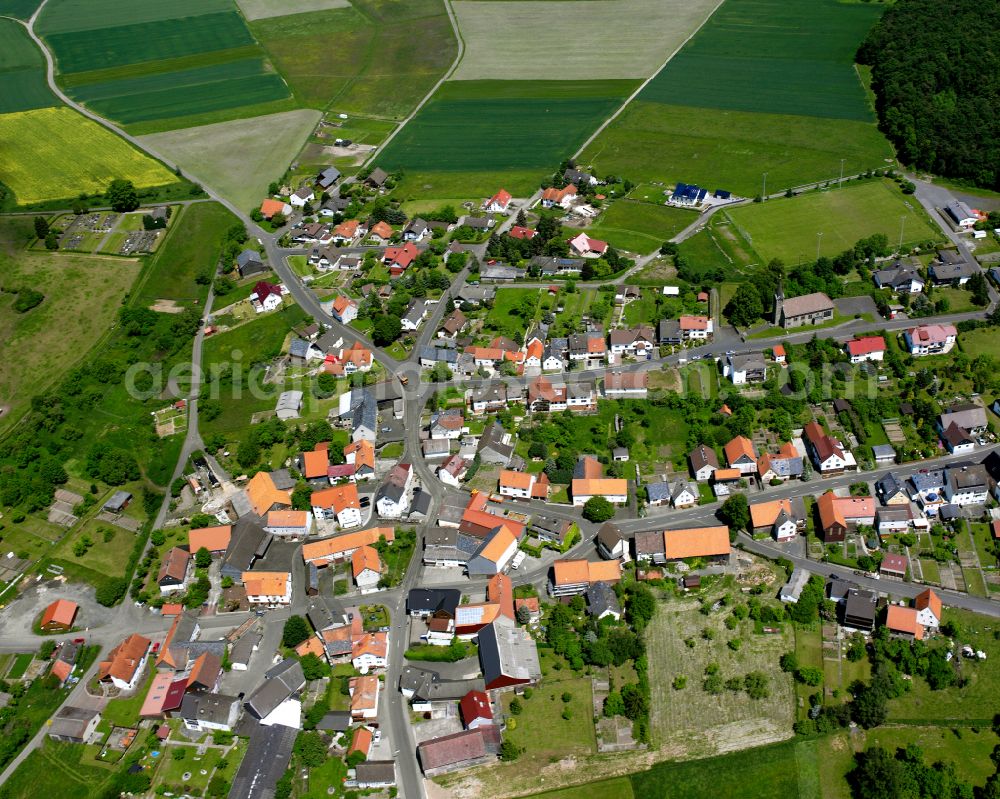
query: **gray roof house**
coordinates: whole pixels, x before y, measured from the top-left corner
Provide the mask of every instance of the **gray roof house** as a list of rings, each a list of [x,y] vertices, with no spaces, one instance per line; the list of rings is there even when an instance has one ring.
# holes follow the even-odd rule
[[[253,726],[246,753],[233,780],[228,799],[273,799],[277,782],[286,771],[291,758],[294,743],[299,731],[294,728],[277,725],[266,726],[258,724]]]
[[[647,496],[647,500],[648,504],[657,506],[669,504],[671,499],[671,491],[669,483],[665,481],[650,482],[646,484]]]
[[[306,682],[301,665],[297,659],[287,658],[265,673],[265,681],[246,700],[247,709],[255,718],[264,719],[280,705],[304,687]]]
[[[969,403],[951,406],[940,414],[938,424],[940,430],[947,430],[952,423],[974,434],[984,433],[987,428],[988,422],[985,408]]]
[[[322,170],[316,178],[316,182],[319,187],[324,190],[328,189],[336,183],[340,179],[341,175],[340,171],[331,165]]]
[[[596,582],[589,586],[585,595],[589,614],[599,620],[611,615],[617,621],[622,617],[622,610],[615,591],[608,582]]]
[[[247,249],[239,253],[237,257],[237,268],[241,277],[247,277],[258,274],[264,273],[268,271],[263,263],[259,252]]]

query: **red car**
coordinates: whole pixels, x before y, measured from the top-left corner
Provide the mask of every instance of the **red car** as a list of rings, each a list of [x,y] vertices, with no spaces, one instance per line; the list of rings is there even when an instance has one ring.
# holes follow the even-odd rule
[[[72,643],[75,644],[79,645],[80,644],[84,644],[86,639],[81,637],[82,638],[76,638],[72,640]]]
[[[155,653],[159,651],[160,646],[160,642],[156,642],[153,644],[152,651]]]

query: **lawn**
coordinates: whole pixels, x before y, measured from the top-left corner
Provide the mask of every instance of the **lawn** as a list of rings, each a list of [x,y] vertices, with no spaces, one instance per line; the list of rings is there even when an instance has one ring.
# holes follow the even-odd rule
[[[534,171],[538,178],[552,171],[552,165],[569,156],[636,85],[630,81],[462,81],[446,83],[390,143],[378,158],[378,164],[388,169],[402,169],[408,172],[494,173],[493,186],[498,187],[506,182],[505,172]],[[435,196],[453,197],[470,195],[481,178],[456,176],[456,185],[447,185],[447,191],[435,192]]]
[[[996,735],[988,728],[976,732],[967,728],[952,728],[941,726],[890,726],[867,731],[866,746],[880,745],[892,751],[914,744],[923,749],[927,762],[939,760],[954,764],[958,778],[981,786],[995,770],[990,755],[997,743]]]
[[[208,286],[196,283],[195,278],[205,270],[212,276],[221,254],[224,235],[237,220],[228,209],[217,203],[198,203],[183,208],[179,219],[174,219],[165,242],[153,257],[153,263],[147,278],[137,290],[137,302],[152,304],[159,300],[168,299],[189,307],[200,307],[207,296]]]
[[[27,34],[23,26],[9,19],[0,19],[0,114],[51,106],[56,104],[55,98],[48,87],[45,77],[43,56]]]
[[[56,107],[0,115],[0,137],[5,143],[5,156],[0,165],[0,180],[9,187],[20,205],[74,197],[83,192],[102,194],[113,179],[120,178],[131,180],[137,188],[160,187],[178,183],[177,177],[164,167],[93,121],[68,108]]]
[[[889,720],[911,723],[927,720],[966,726],[978,724],[989,725],[995,702],[995,687],[1000,676],[1000,645],[993,635],[996,625],[996,619],[948,607],[945,613],[945,620],[953,620],[960,625],[960,634],[955,643],[970,644],[974,649],[986,651],[988,658],[984,661],[960,660],[961,674],[969,683],[963,687],[954,686],[933,692],[923,679],[915,678],[910,685],[910,689],[904,696],[889,701]]]
[[[641,99],[675,105],[868,121],[873,117],[861,83],[853,68],[855,49],[883,11],[876,5],[839,3],[835,0],[743,0],[725,3],[642,92]]]
[[[13,17],[27,21],[40,4],[41,0],[0,0],[0,15]]]
[[[129,697],[110,700],[102,712],[102,719],[112,726],[132,727],[139,723],[139,713],[146,695],[153,681],[154,671],[147,667],[147,673],[145,678],[138,686],[133,695]]]
[[[663,799],[707,799],[730,796],[745,799],[782,799],[815,797],[819,795],[820,782],[816,752],[818,741],[792,741],[741,751],[712,758],[681,763],[661,763],[649,770],[630,776],[635,796]]]
[[[814,259],[818,244],[821,255],[833,256],[851,248],[860,239],[878,233],[886,235],[894,247],[899,241],[901,219],[905,219],[904,244],[939,239],[941,234],[932,224],[919,204],[906,198],[890,180],[874,180],[846,185],[842,188],[808,192],[801,196],[732,208],[726,214],[766,262],[776,257],[789,264]]]
[[[971,533],[981,565],[985,568],[995,568],[997,565],[997,556],[995,550],[996,543],[992,533],[991,527],[985,523],[969,523]]]
[[[252,24],[252,30],[287,81],[298,102],[305,107],[400,119],[410,111],[452,64],[456,53],[457,43],[442,0],[409,0],[405,4],[383,0],[357,0],[340,8],[262,19]]]
[[[57,796],[61,799],[88,799],[96,794],[100,786],[112,773],[106,766],[96,765],[91,758],[83,759],[87,751],[85,746],[58,742],[46,738],[41,747],[31,752],[4,785],[5,796],[11,799],[34,799],[39,796]]]
[[[134,260],[76,255],[24,249],[33,234],[29,218],[13,218],[0,224],[0,269],[7,287],[37,284],[45,295],[44,302],[24,314],[12,310],[13,294],[0,294],[0,373],[0,395],[11,410],[3,416],[0,429],[18,420],[32,397],[40,394],[70,370],[105,333],[118,311],[122,297],[129,291],[140,270]],[[44,363],[46,368],[24,368],[26,363],[38,367]]]
[[[856,174],[873,168],[883,168],[894,153],[873,122],[690,107],[636,100],[583,151],[578,160],[594,166],[599,172],[625,176],[635,182],[660,181],[670,185],[680,181],[729,190],[747,198],[762,192],[762,173],[767,172],[768,193],[816,181],[837,179],[843,157],[845,174]]]
[[[789,627],[779,635],[754,635],[752,621],[744,621],[732,632],[724,626],[725,611],[702,616],[697,601],[683,600],[660,605],[647,630],[647,652],[650,668],[650,683],[654,687],[651,704],[651,729],[654,742],[674,748],[688,757],[711,755],[729,749],[746,747],[748,740],[758,742],[779,740],[787,736],[794,717],[792,679],[777,668],[779,656],[794,647],[793,634]],[[770,698],[754,701],[743,691],[711,695],[702,689],[706,665],[717,662],[723,680],[758,670],[769,676]],[[687,676],[687,687],[676,691],[670,687],[678,674]],[[740,637],[743,645],[735,652],[728,647],[727,641]],[[704,640],[701,632],[706,628],[714,629],[716,636],[711,640]],[[684,641],[690,638],[696,641],[695,648],[688,647]],[[641,789],[639,796],[652,795]]]
[[[701,24],[716,5],[715,0],[699,0],[693,3],[661,0],[620,0],[616,2],[539,2],[530,4],[530,13],[520,0],[489,2],[459,0],[453,5],[466,50],[453,78],[457,80],[484,79],[502,75],[509,80],[605,78],[645,78],[653,74],[670,54]],[[531,24],[525,25],[525,14],[530,14]],[[566,29],[572,29],[573,36],[565,36]]]
[[[8,679],[18,679],[22,677],[31,663],[34,657],[33,653],[18,653],[13,664],[6,675]]]
[[[589,783],[583,786],[577,786],[560,790],[549,791],[532,795],[531,799],[577,799],[581,794],[581,789],[585,789],[587,794],[594,796],[599,796],[603,799],[633,799],[634,795],[632,788],[632,784],[628,777],[621,777],[612,779]]]
[[[210,184],[235,205],[247,210],[258,205],[265,196],[269,182],[280,179],[318,122],[319,116],[315,111],[296,110],[246,119],[236,120],[143,136],[141,141],[179,165],[196,179]],[[266,129],[270,134],[262,137],[261,129]]]
[[[639,254],[646,254],[658,250],[664,241],[670,239],[698,218],[696,213],[659,204],[627,200],[621,200],[611,204],[588,230],[588,234],[596,238],[606,240],[615,247]]]

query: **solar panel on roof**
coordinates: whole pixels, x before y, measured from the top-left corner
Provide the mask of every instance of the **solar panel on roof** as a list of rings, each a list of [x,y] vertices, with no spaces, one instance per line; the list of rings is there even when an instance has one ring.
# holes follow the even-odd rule
[[[462,625],[475,623],[481,621],[483,610],[481,607],[459,607],[456,611],[456,625]]]

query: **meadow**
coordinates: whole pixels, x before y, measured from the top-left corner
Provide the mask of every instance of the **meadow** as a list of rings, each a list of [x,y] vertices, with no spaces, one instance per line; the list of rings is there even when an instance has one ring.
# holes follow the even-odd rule
[[[789,264],[815,259],[818,242],[820,255],[833,256],[851,247],[860,239],[878,233],[885,234],[893,246],[898,244],[901,228],[901,218],[905,220],[904,245],[939,239],[940,234],[917,201],[905,198],[893,182],[885,179],[846,184],[843,188],[809,192],[797,197],[776,199],[763,203],[734,207],[725,212],[766,263],[776,257]]]
[[[666,241],[698,219],[697,214],[686,210],[653,203],[624,199],[611,204],[588,229],[588,234],[596,238],[607,240],[615,247],[640,254],[646,254],[655,251]]]
[[[164,167],[93,121],[68,108],[56,107],[0,115],[0,140],[5,141],[5,156],[0,165],[0,180],[12,190],[21,205],[74,197],[80,193],[103,193],[112,179],[121,178],[131,180],[137,188],[161,187],[178,182],[177,176]]]
[[[144,273],[144,279],[134,292],[136,303],[145,306],[151,305],[158,300],[167,299],[189,307],[201,307],[207,296],[207,285],[196,284],[195,277],[201,272],[214,269],[221,254],[221,244],[226,231],[238,221],[227,208],[214,202],[205,202],[184,207],[179,218],[173,220],[168,238],[152,258],[151,268]]]
[[[551,171],[552,165],[571,154],[594,128],[615,109],[635,85],[632,81],[463,81],[445,83],[435,96],[381,153],[377,164],[388,169],[401,169],[405,172],[494,172],[493,186],[504,185],[504,172],[538,170],[539,177]],[[444,197],[461,196],[470,192],[450,187]]]
[[[768,193],[816,181],[838,179],[841,158],[846,176],[885,166],[892,161],[893,151],[872,122],[677,106],[636,100],[580,154],[579,162],[593,165],[599,174],[616,174],[638,182],[660,181],[672,185],[678,181],[725,189],[748,198],[762,192],[763,173],[767,172]]]
[[[499,0],[495,2],[460,0],[453,5],[466,50],[452,78],[456,80],[477,80],[503,75],[507,80],[646,78],[655,72],[672,52],[701,24],[717,5],[720,0],[698,0],[689,4],[672,0],[620,0],[616,2],[596,2],[592,0],[567,0],[563,2],[549,2],[545,0]],[[566,36],[567,29],[572,29],[574,35]]]
[[[41,0],[0,0],[0,15],[5,16],[9,16],[25,20],[29,19],[40,4]]]
[[[0,114],[52,106],[57,103],[46,82],[43,56],[21,25],[9,19],[0,19]]]
[[[264,56],[233,0],[212,0],[202,3],[191,0],[163,4],[148,0],[97,0],[92,4],[76,0],[63,0],[46,5],[37,26],[55,55],[62,85],[75,100],[90,105],[94,110],[125,125],[138,126],[130,132],[142,132],[251,115],[294,107],[287,85]]]
[[[640,93],[643,100],[676,105],[871,121],[872,115],[861,83],[853,68],[854,55],[858,44],[882,13],[875,5],[839,3],[835,0],[742,0],[738,3],[724,3],[708,22]]]
[[[139,272],[137,262],[129,259],[86,256],[25,249],[25,245],[34,237],[29,218],[13,218],[0,225],[0,270],[5,288],[38,285],[46,296],[43,302],[26,313],[17,313],[12,308],[14,294],[0,293],[0,402],[11,407],[3,416],[1,428],[13,424],[27,408],[32,397],[39,394],[73,367],[82,354],[101,338],[114,318],[123,296],[128,292]],[[24,368],[25,364],[46,364],[45,368]]]
[[[299,103],[306,107],[400,119],[409,113],[451,65],[457,51],[457,43],[442,0],[411,0],[404,4],[383,0],[356,0],[352,4],[321,11],[262,19],[252,23],[252,30],[288,83]]]
[[[141,141],[202,181],[211,185],[224,197],[238,207],[246,209],[259,205],[271,181],[280,179],[317,123],[320,115],[312,110],[300,109],[255,118],[235,120],[141,136]],[[261,136],[261,129],[266,129],[269,135]]]

